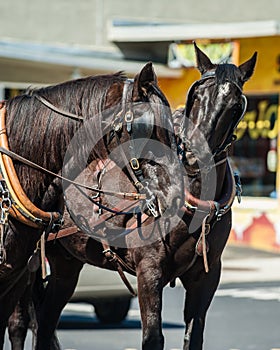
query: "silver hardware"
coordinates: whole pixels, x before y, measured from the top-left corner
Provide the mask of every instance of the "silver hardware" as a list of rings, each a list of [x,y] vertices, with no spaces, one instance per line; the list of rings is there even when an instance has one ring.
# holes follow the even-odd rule
[[[125,119],[127,131],[129,133],[131,133],[132,127],[133,117],[133,113],[131,111],[127,111],[125,115]]]
[[[154,217],[158,217],[159,215],[159,214],[154,203],[155,196],[154,198],[153,194],[152,197],[146,200],[146,204],[148,209],[150,212]]]

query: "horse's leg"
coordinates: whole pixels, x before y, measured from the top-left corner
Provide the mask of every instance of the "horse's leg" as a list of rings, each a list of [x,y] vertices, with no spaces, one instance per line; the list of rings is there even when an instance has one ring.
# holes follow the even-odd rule
[[[9,337],[11,344],[11,348],[14,350],[20,350],[24,349],[24,344],[27,333],[28,327],[31,320],[29,311],[31,306],[32,301],[31,294],[31,286],[28,286],[25,291],[25,292],[18,303],[13,313],[10,317],[8,323],[8,329]]]
[[[6,324],[4,322],[0,321],[0,349],[2,350],[4,347],[4,341],[6,328]]]
[[[8,331],[12,349],[14,350],[18,350],[24,349],[24,344],[27,333],[29,327],[32,332],[32,349],[35,349],[36,344],[37,340],[37,323],[36,312],[32,298],[32,291],[31,286],[26,291],[20,300],[16,307],[14,312],[10,317],[8,323]],[[51,349],[60,349],[58,340],[55,333],[51,341]]]
[[[12,279],[9,283],[1,282],[3,289],[3,294],[0,299],[0,349],[3,349],[4,345],[4,339],[6,328],[8,324],[9,317],[11,316],[15,309],[18,301],[21,297],[25,290],[25,289],[29,282],[29,272],[25,269],[13,275]]]
[[[183,350],[202,350],[203,346],[203,336],[206,314],[219,283],[221,271],[221,262],[219,261],[203,276],[197,280],[188,280],[188,273],[180,277],[180,278],[186,290],[184,313],[184,320],[186,325]]]
[[[143,259],[137,266],[137,275],[138,295],[142,324],[142,350],[163,350],[164,346],[164,338],[162,332],[161,320],[162,302],[162,290],[161,274],[160,270],[153,267],[158,265],[156,261],[147,261],[147,259]],[[154,260],[152,256],[150,260]]]
[[[36,304],[38,325],[36,350],[54,350],[54,334],[59,318],[64,307],[74,292],[83,263],[69,255],[59,243],[55,243],[48,247],[47,254],[51,269],[51,274],[49,278],[48,283],[43,295],[43,299]]]

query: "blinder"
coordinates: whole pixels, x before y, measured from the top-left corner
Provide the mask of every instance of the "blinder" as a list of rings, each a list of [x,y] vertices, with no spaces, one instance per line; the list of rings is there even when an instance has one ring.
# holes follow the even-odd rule
[[[118,133],[122,131],[125,125],[129,136],[129,145],[128,149],[129,153],[129,159],[127,169],[131,176],[134,182],[134,184],[140,192],[145,192],[147,196],[146,201],[146,206],[150,212],[156,218],[159,214],[154,203],[156,199],[154,195],[148,187],[148,183],[145,179],[139,163],[143,149],[153,134],[154,124],[154,114],[150,109],[142,114],[143,115],[135,117],[133,111],[133,107],[135,107],[135,103],[131,102],[131,95],[129,92],[129,85],[134,81],[131,79],[127,79],[124,84],[122,99],[121,109],[114,118],[112,123],[113,129],[111,133],[110,138],[116,137],[120,147],[121,154],[124,159],[125,164],[127,164],[127,159],[120,142],[119,143]]]
[[[129,84],[134,81],[131,79],[127,79],[124,84],[123,94],[122,99],[122,104],[120,112],[118,112],[113,121],[113,128],[115,132],[120,132],[124,125],[126,125],[126,129],[133,139],[150,139],[152,135],[153,131],[154,121],[154,114],[150,111],[145,112],[139,117],[135,118],[133,111],[133,106],[135,103],[128,102],[128,90]]]

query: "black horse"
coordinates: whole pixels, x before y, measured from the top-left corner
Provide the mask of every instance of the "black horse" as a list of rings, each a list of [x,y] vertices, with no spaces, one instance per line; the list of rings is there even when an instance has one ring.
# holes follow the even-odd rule
[[[186,266],[186,252],[195,250],[195,260],[190,262],[187,272],[183,269],[180,278],[186,290],[184,317],[186,326],[183,350],[201,350],[203,346],[203,334],[206,314],[219,283],[221,271],[221,256],[231,229],[231,206],[236,190],[238,195],[240,183],[236,178],[234,182],[228,159],[228,154],[230,146],[235,139],[234,132],[237,125],[244,115],[246,108],[246,99],[242,92],[243,85],[253,74],[256,62],[257,52],[250,59],[238,67],[232,64],[213,64],[205,54],[195,45],[198,68],[201,74],[201,79],[193,84],[189,91],[185,108],[176,112],[174,116],[177,129],[177,135],[182,159],[188,176],[190,194],[186,195],[186,208],[188,212],[186,222],[191,238],[183,243],[176,251],[174,259],[179,266]]]
[[[0,180],[5,190],[2,194],[2,209],[10,199],[12,204],[8,221],[1,221],[1,230],[0,297],[0,349],[3,345],[5,329],[9,318],[20,298],[24,296],[27,286],[31,285],[38,262],[38,247],[43,232],[46,237],[60,224],[59,220],[54,223],[53,219],[63,213],[64,205],[62,178],[61,174],[73,181],[85,168],[95,171],[112,156],[115,162],[124,172],[132,184],[130,193],[121,193],[114,188],[110,193],[118,196],[122,196],[137,203],[138,216],[145,212],[147,218],[173,214],[183,203],[182,188],[183,179],[176,152],[176,146],[170,109],[167,101],[157,84],[157,79],[151,63],[148,63],[133,80],[127,79],[122,73],[84,78],[44,88],[33,90],[7,101],[2,107],[1,158],[7,162],[8,169],[1,165],[1,171],[5,180],[4,173],[10,171],[12,157],[16,170],[16,174],[26,196],[35,206],[36,210],[25,208],[20,199],[12,195],[13,185],[16,193],[18,188],[14,183],[13,175],[9,179],[11,183],[7,192],[6,181]],[[146,130],[146,142],[141,144],[142,129]],[[150,148],[148,140],[155,140],[157,147]],[[64,180],[64,191],[69,185],[69,180]],[[43,345],[37,348],[47,348],[48,339]],[[41,328],[40,318],[38,318],[38,334]],[[139,118],[143,129],[136,126]],[[87,184],[77,186],[86,190]],[[169,150],[169,154],[161,150],[165,147]],[[6,134],[9,144],[10,151],[7,146]],[[4,126],[5,112],[7,121]],[[99,190],[92,188],[94,193]],[[129,217],[134,216],[132,211]],[[88,163],[92,168],[87,168]]]
[[[175,111],[174,116],[175,133],[177,138],[178,154],[185,170],[185,204],[179,211],[177,216],[153,221],[153,233],[158,238],[143,247],[137,229],[123,238],[128,248],[123,247],[113,250],[124,263],[123,268],[127,272],[136,274],[138,283],[138,296],[141,314],[143,335],[142,350],[163,350],[164,342],[161,326],[162,291],[169,282],[173,284],[176,278],[180,278],[186,290],[186,301],[184,313],[186,328],[184,344],[184,350],[202,350],[203,335],[206,313],[219,283],[221,268],[221,256],[231,228],[231,206],[236,193],[236,184],[228,160],[228,150],[234,139],[233,134],[236,126],[244,114],[246,107],[246,100],[242,92],[243,84],[252,76],[256,61],[256,54],[249,60],[238,67],[231,64],[212,64],[209,58],[195,45],[198,68],[202,75],[200,80],[194,83],[189,91],[185,108]],[[49,349],[43,345],[52,334],[61,311],[75,287],[80,270],[85,262],[105,268],[113,268],[102,253],[102,245],[85,233],[77,232],[74,235],[60,239],[58,244],[49,244],[48,255],[52,271],[43,300],[39,305],[38,320],[45,319],[45,326],[38,334],[39,349]],[[102,184],[108,188],[114,184],[113,177],[109,170],[103,177]],[[131,191],[131,184],[124,173],[120,177],[123,191]],[[145,238],[150,236],[151,225],[141,227]],[[129,223],[120,218],[118,224],[125,227]],[[102,196],[102,203],[107,204],[111,200],[106,196]],[[55,307],[50,301],[55,294]]]

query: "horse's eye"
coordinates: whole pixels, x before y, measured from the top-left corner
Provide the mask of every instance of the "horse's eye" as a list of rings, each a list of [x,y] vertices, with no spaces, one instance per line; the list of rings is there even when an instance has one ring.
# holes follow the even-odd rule
[[[232,112],[234,116],[238,115],[238,113],[239,115],[242,108],[242,105],[239,103],[235,105]]]
[[[195,92],[192,96],[192,101],[193,103],[198,100],[198,94],[196,93]]]

